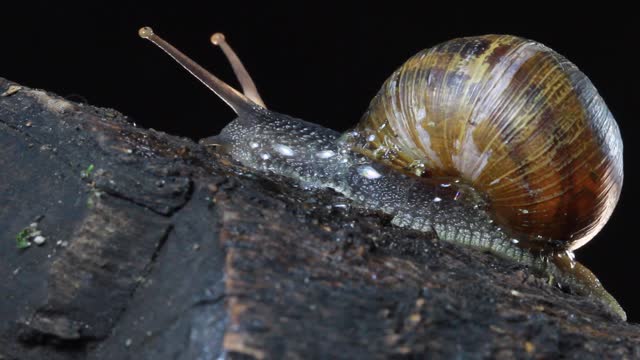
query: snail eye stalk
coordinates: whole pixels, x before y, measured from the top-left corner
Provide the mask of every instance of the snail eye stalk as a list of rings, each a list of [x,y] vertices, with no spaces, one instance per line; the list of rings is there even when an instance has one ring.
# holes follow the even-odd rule
[[[248,97],[242,94],[203,68],[177,49],[157,35],[153,31],[150,27],[143,27],[138,32],[139,36],[150,41],[163,50],[195,77],[215,93],[233,109],[237,113],[244,111],[250,111],[253,107],[258,105]]]
[[[226,41],[224,34],[220,33],[216,33],[211,36],[210,40],[213,45],[220,47],[228,61],[232,67],[238,81],[242,88],[244,95],[255,103],[266,108],[265,104],[260,96],[255,84],[245,67],[235,52]]]

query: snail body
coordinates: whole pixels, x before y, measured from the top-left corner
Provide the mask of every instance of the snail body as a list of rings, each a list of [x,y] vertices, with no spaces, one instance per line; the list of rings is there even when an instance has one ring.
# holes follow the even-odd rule
[[[148,28],[142,28],[139,35],[154,42],[215,92],[235,110],[238,116],[217,135],[202,142],[217,145],[247,167],[296,179],[309,186],[335,189],[362,207],[381,211],[392,216],[394,225],[435,233],[439,239],[482,248],[545,272],[579,292],[599,299],[621,318],[626,319],[624,311],[590,271],[573,260],[573,251],[594,237],[608,219],[618,199],[622,182],[622,144],[616,122],[588,78],[563,57],[539,43],[507,35],[493,35],[456,39],[418,53],[392,74],[375,97],[362,119],[352,131],[342,134],[324,127],[266,109],[246,71],[220,34],[214,35],[212,41],[221,46],[231,61],[245,93],[241,94],[209,73],[156,35]]]

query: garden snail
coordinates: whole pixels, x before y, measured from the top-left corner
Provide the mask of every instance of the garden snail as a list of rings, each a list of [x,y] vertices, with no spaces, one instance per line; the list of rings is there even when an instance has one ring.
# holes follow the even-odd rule
[[[311,186],[332,188],[350,198],[360,206],[381,211],[393,216],[392,224],[424,231],[434,231],[440,239],[478,247],[546,272],[580,293],[597,298],[622,319],[626,319],[625,312],[588,269],[573,260],[573,251],[588,242],[605,225],[619,198],[623,178],[621,137],[616,122],[589,79],[565,58],[540,43],[508,35],[489,35],[455,39],[422,51],[410,58],[385,82],[358,125],[344,134],[266,109],[250,77],[220,33],[211,37],[214,44],[220,45],[230,61],[243,89],[242,94],[212,75],[145,27],[138,34],[156,44],[224,100],[239,115],[218,134],[203,141],[219,145],[235,159],[248,167],[293,178]]]

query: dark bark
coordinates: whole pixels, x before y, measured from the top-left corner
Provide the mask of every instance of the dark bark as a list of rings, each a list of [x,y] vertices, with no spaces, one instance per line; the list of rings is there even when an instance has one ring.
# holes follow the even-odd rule
[[[380,358],[410,355],[433,358],[613,358],[640,358],[640,327],[612,319],[599,303],[562,291],[523,267],[485,253],[438,241],[428,235],[392,227],[387,216],[351,207],[348,200],[329,190],[306,190],[287,179],[259,174],[235,164],[230,158],[188,140],[151,130],[137,128],[118,112],[69,102],[52,94],[26,88],[7,92],[11,83],[0,78],[0,273],[0,359],[213,359],[225,354],[232,358]],[[23,235],[40,231],[47,241],[39,247],[30,238],[31,246],[18,250],[16,236],[24,229]]]

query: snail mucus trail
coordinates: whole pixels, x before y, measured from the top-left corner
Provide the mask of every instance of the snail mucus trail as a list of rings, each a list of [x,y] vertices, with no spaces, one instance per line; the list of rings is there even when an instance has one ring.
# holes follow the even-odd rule
[[[239,115],[217,135],[203,139],[203,143],[217,146],[247,167],[292,178],[308,186],[333,189],[351,199],[356,205],[390,214],[394,225],[435,233],[439,239],[483,249],[540,271],[577,292],[601,301],[611,312],[626,321],[626,313],[588,269],[574,260],[573,251],[594,237],[609,218],[618,200],[622,183],[622,143],[618,127],[610,112],[587,77],[565,58],[540,43],[508,35],[491,35],[454,39],[418,53],[406,62],[387,80],[354,130],[341,134],[333,130],[267,109],[247,71],[221,34],[213,34],[211,42],[221,47],[230,62],[243,90],[239,92],[204,69],[144,26],[138,34],[157,45],[228,104]]]

